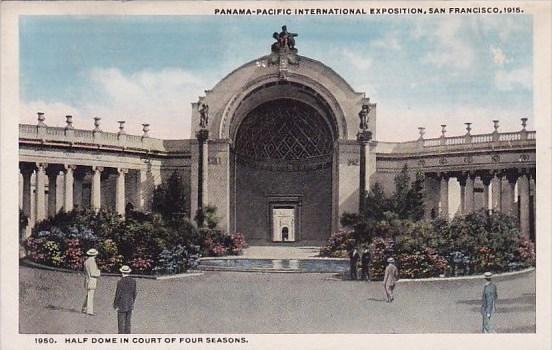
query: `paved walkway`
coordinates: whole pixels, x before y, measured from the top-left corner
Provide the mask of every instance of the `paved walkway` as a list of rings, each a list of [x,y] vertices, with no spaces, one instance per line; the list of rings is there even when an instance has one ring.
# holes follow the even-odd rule
[[[207,272],[202,275],[180,279],[160,280],[137,279],[138,295],[133,320],[133,333],[478,333],[481,329],[480,302],[483,280],[421,282],[404,283],[397,286],[395,303],[384,303],[382,282],[339,281],[326,274],[292,274],[224,272]],[[96,317],[84,316],[80,311],[84,296],[81,275],[20,267],[20,333],[114,333],[117,329],[116,313],[111,306],[118,277],[101,277],[96,295]],[[498,279],[497,329],[498,333],[535,333],[535,272],[525,274]]]
[[[243,254],[239,257],[252,258],[281,259],[303,259],[307,258],[318,257],[320,247],[314,246],[252,246],[243,250]]]

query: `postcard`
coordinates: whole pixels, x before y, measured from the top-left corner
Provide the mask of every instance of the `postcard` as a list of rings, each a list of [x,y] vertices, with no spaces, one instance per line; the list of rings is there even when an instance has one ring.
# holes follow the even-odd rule
[[[551,24],[550,3],[536,1],[480,2],[459,1],[243,2],[212,1],[136,2],[13,2],[2,2],[1,158],[1,205],[2,349],[344,349],[466,349],[542,349],[550,344],[550,209]]]

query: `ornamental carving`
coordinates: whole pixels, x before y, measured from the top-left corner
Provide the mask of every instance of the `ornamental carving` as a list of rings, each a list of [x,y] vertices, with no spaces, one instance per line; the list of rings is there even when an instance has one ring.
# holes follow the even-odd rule
[[[439,159],[439,164],[442,165],[446,165],[448,162],[448,160],[444,157],[443,157]]]
[[[261,162],[272,161],[279,162],[284,161],[291,162],[312,160],[318,162],[322,159],[331,158],[333,143],[332,135],[328,125],[323,118],[315,109],[304,103],[288,99],[278,99],[261,105],[249,113],[240,126],[236,138],[235,149],[238,157],[244,160]]]
[[[492,161],[496,163],[500,161],[500,155],[495,153],[496,154],[492,154],[491,159]]]
[[[473,157],[471,156],[467,156],[463,158],[464,163],[468,163],[469,164],[473,163]]]

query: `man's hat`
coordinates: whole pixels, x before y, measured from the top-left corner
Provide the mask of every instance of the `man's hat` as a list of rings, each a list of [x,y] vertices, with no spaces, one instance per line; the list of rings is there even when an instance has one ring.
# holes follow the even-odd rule
[[[94,256],[98,255],[98,251],[96,249],[92,248],[90,249],[85,253],[89,256]]]
[[[129,266],[125,265],[124,265],[118,270],[122,273],[130,273],[132,271]]]
[[[484,274],[484,278],[487,279],[491,279],[493,275],[491,272],[485,272]]]
[[[392,263],[396,262],[395,261],[393,257],[391,257],[387,259],[387,262]]]

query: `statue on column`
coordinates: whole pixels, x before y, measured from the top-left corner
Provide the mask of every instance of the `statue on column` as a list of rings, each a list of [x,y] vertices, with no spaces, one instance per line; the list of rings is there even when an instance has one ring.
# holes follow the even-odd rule
[[[207,104],[202,104],[200,110],[199,109],[200,117],[200,126],[202,129],[206,129],[208,126],[208,121],[209,117],[208,112],[209,112],[209,108]]]
[[[361,111],[359,113],[359,117],[360,121],[359,128],[362,132],[364,132],[368,130],[368,115],[370,111],[370,108],[368,104],[363,104],[362,107]]]

